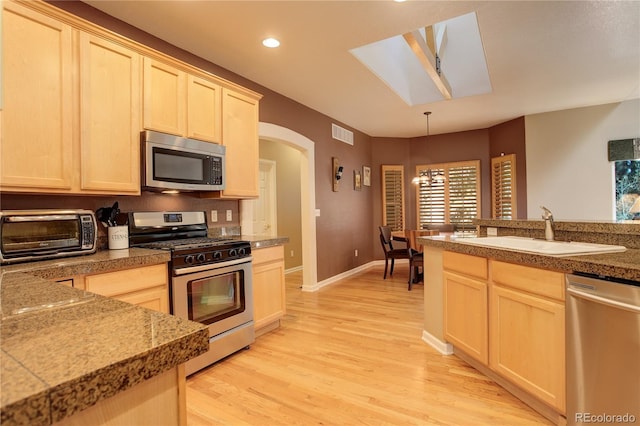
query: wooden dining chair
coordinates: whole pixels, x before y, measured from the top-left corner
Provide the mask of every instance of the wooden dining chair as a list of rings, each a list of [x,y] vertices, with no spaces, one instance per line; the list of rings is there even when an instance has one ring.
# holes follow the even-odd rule
[[[379,226],[381,244],[385,255],[385,267],[383,279],[386,279],[388,269],[391,277],[393,273],[395,259],[410,259],[408,248],[408,244],[405,248],[394,248],[392,243],[391,234],[391,228],[388,226]],[[389,271],[389,262],[392,265]]]
[[[421,281],[424,273],[424,256],[422,252],[422,247],[417,243],[416,238],[419,235],[430,235],[433,233],[429,232],[410,230],[406,230],[406,236],[408,245],[409,261],[409,271],[408,290],[411,291],[413,284]],[[422,268],[422,275],[420,272],[420,268]]]

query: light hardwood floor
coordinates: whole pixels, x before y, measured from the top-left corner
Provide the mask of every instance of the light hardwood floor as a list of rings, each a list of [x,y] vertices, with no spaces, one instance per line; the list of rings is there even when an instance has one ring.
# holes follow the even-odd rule
[[[279,329],[262,336],[247,350],[243,350],[189,377],[187,383],[188,425],[518,425],[551,424],[502,388],[455,356],[442,356],[421,340],[423,324],[423,285],[417,285],[409,292],[406,285],[407,273],[399,265],[392,279],[382,280],[382,268],[376,267],[312,293],[300,291],[301,273],[287,275],[287,314]]]

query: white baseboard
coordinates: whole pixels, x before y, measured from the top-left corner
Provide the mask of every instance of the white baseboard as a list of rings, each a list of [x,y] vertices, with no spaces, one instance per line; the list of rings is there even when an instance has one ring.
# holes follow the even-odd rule
[[[303,265],[298,265],[300,266],[293,267],[285,270],[285,275],[288,274],[300,271],[304,270],[303,269]]]
[[[364,271],[369,269],[375,266],[380,264],[380,262],[384,265],[384,261],[372,261],[366,264],[360,266],[356,268],[344,272],[319,282],[315,285],[306,287],[303,284],[302,290],[312,292],[319,290],[321,288]]]
[[[453,355],[453,346],[450,344],[443,341],[432,335],[425,330],[423,330],[422,340],[430,346],[432,347],[440,353],[444,355]]]

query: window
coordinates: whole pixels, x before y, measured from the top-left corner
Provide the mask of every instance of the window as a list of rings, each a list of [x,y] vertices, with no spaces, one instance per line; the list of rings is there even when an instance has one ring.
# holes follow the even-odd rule
[[[640,208],[640,160],[624,160],[615,162],[614,168],[615,172],[616,221],[629,220],[640,218],[640,211],[635,211]]]
[[[492,215],[492,219],[513,219],[517,217],[516,179],[516,159],[514,153],[509,155],[504,155],[491,159],[492,175],[491,175]]]
[[[404,206],[404,167],[400,165],[382,165],[382,201],[383,215],[382,213],[383,226],[390,226],[393,231],[399,231],[404,230],[405,223]]]
[[[454,224],[457,230],[473,230],[473,220],[479,217],[480,209],[480,160],[416,166],[416,175],[424,174],[427,170],[431,170],[431,176],[444,176],[444,179],[433,178],[430,183],[417,183],[416,190],[419,228],[421,228],[428,224],[442,224],[447,223]]]

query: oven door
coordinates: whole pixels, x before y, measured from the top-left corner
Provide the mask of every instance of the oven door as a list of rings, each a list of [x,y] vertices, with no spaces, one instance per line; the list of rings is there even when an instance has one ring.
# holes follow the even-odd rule
[[[174,271],[174,276],[172,282],[172,311],[174,315],[208,325],[212,337],[230,330],[253,320],[253,298],[251,257],[215,264],[189,267]]]

